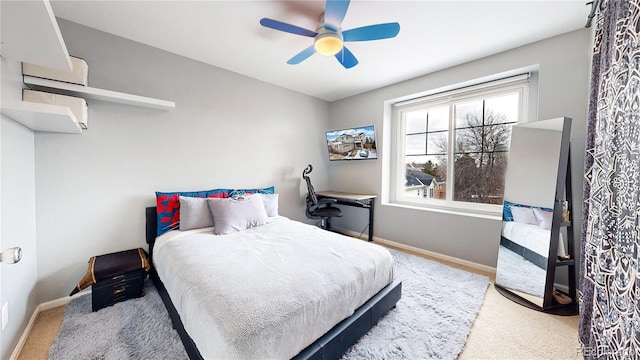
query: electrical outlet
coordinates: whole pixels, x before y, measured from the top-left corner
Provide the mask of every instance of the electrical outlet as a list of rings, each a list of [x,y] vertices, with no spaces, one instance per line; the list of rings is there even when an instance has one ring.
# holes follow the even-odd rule
[[[8,323],[9,318],[8,307],[8,303],[4,303],[2,307],[1,314],[1,326],[2,330],[4,330]]]

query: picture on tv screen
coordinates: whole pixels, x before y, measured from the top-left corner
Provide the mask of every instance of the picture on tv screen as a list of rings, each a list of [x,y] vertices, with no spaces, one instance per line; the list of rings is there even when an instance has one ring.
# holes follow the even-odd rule
[[[362,127],[331,131],[326,133],[327,146],[330,160],[358,160],[377,159],[376,141],[374,125]]]

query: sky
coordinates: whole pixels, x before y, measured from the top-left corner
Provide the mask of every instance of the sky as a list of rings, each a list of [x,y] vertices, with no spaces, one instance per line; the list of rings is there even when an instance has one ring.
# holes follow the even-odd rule
[[[366,137],[375,139],[375,134],[374,125],[369,125],[371,126],[366,126],[362,127],[347,129],[331,131],[327,132],[326,135],[327,141],[333,140],[338,136],[344,134],[354,135],[364,131]]]

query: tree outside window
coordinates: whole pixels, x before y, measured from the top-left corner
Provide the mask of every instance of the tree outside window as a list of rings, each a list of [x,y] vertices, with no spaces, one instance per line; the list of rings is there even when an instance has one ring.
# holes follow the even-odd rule
[[[422,105],[413,105],[407,109],[401,109],[399,118],[402,122],[403,135],[401,139],[405,182],[403,188],[399,190],[399,197],[409,199],[422,199],[435,204],[441,202],[450,204],[456,202],[501,205],[503,201],[504,183],[511,137],[511,127],[519,121],[522,112],[523,92],[522,87],[511,87],[511,91],[500,88],[475,97],[453,96],[446,102],[432,103],[426,102]]]

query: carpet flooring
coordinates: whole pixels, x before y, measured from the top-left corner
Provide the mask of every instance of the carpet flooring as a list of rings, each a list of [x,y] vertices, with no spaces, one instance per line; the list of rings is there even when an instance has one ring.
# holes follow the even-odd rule
[[[342,359],[414,359],[419,358],[442,359],[456,359],[462,350],[472,325],[482,304],[489,281],[487,277],[457,269],[419,257],[391,250],[396,262],[396,278],[403,280],[403,294],[395,309],[391,310],[376,326],[357,343],[348,350]],[[67,305],[61,327],[48,356],[50,360],[65,359],[183,359],[187,358],[177,333],[173,330],[165,308],[151,282],[147,281],[145,285],[146,295],[142,298],[127,301],[92,313],[90,296],[76,298]]]

